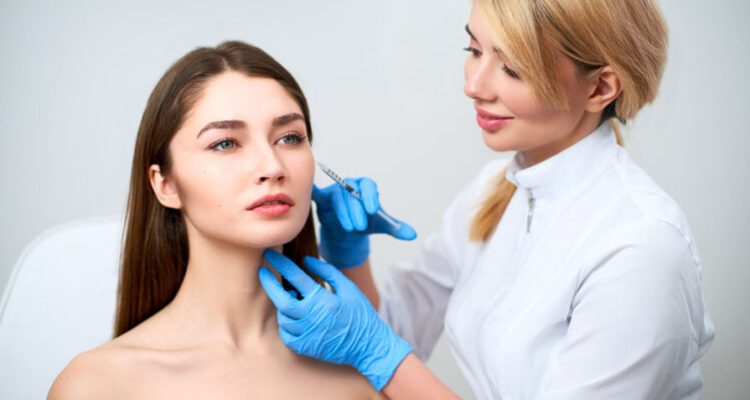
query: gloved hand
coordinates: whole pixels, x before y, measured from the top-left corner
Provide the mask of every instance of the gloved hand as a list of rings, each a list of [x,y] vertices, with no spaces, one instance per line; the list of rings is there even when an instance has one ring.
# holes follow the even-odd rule
[[[362,201],[358,200],[337,183],[321,189],[314,185],[312,196],[315,203],[318,217],[321,224],[320,235],[320,250],[322,258],[339,268],[348,268],[357,266],[363,263],[369,256],[369,234],[380,233],[385,233],[402,240],[413,240],[416,236],[416,231],[406,223],[399,221],[401,227],[397,229],[376,213],[381,207],[379,201],[376,182],[368,178],[349,178],[345,181],[361,194]]]
[[[330,292],[316,282],[289,259],[274,250],[267,249],[264,254],[266,259],[296,290],[302,296],[301,300],[284,289],[271,271],[264,267],[259,268],[260,282],[271,300],[276,305],[280,337],[287,347],[299,354],[329,362],[353,366],[379,391],[386,385],[403,359],[412,351],[411,345],[394,333],[378,315],[365,296],[346,276],[335,267],[312,257],[306,257],[304,261],[307,270],[329,283],[335,292]]]

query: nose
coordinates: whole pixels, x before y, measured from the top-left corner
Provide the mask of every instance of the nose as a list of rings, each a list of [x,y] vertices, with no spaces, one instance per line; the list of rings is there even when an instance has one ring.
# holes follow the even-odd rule
[[[465,78],[464,93],[470,98],[476,101],[491,102],[497,99],[497,93],[494,93],[492,84],[493,76],[493,68],[487,60],[481,59],[477,60],[469,59],[465,66]]]
[[[286,170],[283,163],[274,150],[270,147],[256,154],[256,161],[255,184],[273,183],[275,182],[282,183],[286,178]]]

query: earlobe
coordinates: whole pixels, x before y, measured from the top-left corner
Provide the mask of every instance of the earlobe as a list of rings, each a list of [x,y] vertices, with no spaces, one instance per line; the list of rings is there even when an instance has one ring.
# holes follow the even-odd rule
[[[181,201],[176,186],[172,180],[167,176],[162,175],[159,165],[154,164],[149,167],[149,180],[152,188],[158,200],[164,207],[176,209],[181,209]]]
[[[610,66],[604,66],[596,75],[593,90],[588,99],[586,110],[593,113],[602,111],[619,97],[622,91],[622,85],[619,77]]]

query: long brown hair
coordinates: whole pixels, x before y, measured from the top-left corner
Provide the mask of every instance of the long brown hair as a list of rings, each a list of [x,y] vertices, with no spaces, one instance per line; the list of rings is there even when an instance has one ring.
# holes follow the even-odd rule
[[[273,79],[282,85],[298,104],[304,114],[308,137],[312,141],[311,119],[306,99],[296,80],[285,68],[269,55],[257,47],[237,41],[228,41],[214,48],[202,47],[189,52],[169,68],[156,85],[149,98],[140,123],[133,159],[121,264],[114,335],[120,336],[157,312],[173,300],[183,280],[188,260],[189,248],[185,225],[180,211],[162,206],[151,189],[148,173],[149,166],[158,164],[163,174],[169,174],[172,162],[168,151],[170,142],[185,120],[186,116],[197,100],[208,79],[227,71],[237,71],[253,77],[263,77]],[[318,256],[312,213],[310,213],[302,230],[295,239],[283,246],[283,253],[300,265],[305,255]]]

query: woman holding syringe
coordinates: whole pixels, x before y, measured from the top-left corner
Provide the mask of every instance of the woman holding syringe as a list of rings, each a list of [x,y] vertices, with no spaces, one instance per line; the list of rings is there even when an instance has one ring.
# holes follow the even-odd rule
[[[328,263],[307,259],[307,269],[330,284],[334,292],[328,291],[278,254],[268,251],[265,257],[297,290],[285,292],[268,270],[260,270],[264,287],[278,308],[280,331],[285,343],[300,354],[355,367],[390,398],[431,399],[456,397],[423,364],[443,329],[461,369],[477,398],[556,399],[697,399],[703,386],[698,362],[713,340],[714,328],[703,302],[700,261],[688,224],[678,205],[628,157],[616,125],[634,118],[640,109],[655,98],[666,60],[667,30],[657,5],[652,0],[537,1],[475,0],[467,27],[468,41],[464,91],[474,104],[485,144],[494,151],[516,151],[510,164],[491,162],[445,211],[442,228],[425,240],[415,262],[392,271],[384,287],[377,291],[369,270],[369,233],[386,233],[405,240],[414,235],[404,222],[397,231],[375,214],[380,208],[376,185],[368,178],[348,181],[363,196],[360,202],[337,185],[314,191],[321,227],[321,253]]]

